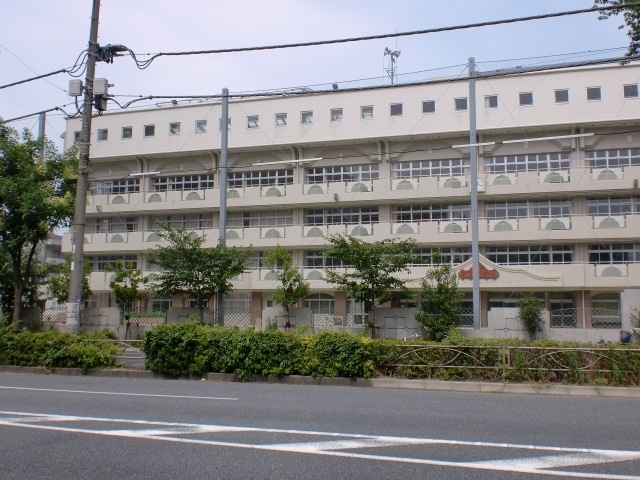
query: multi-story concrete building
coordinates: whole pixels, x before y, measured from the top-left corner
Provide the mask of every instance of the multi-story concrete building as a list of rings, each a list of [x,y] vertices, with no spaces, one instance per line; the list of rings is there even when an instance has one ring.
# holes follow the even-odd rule
[[[279,244],[291,251],[313,293],[298,306],[309,308],[315,320],[357,327],[364,322],[357,305],[322,279],[324,268],[341,267],[322,254],[326,235],[340,233],[374,241],[392,237],[416,239],[424,262],[414,265],[406,278],[417,290],[437,249],[456,266],[467,309],[471,306],[471,197],[469,84],[463,79],[347,91],[307,92],[231,100],[229,107],[229,144],[227,244],[254,249],[250,271],[234,281],[236,291],[226,299],[226,306],[261,312],[262,319],[272,314],[271,294],[277,284],[259,264],[263,253]],[[480,268],[480,319],[475,328],[471,314],[464,321],[470,335],[503,336],[522,330],[516,320],[518,295],[532,291],[544,300],[546,319],[544,336],[559,339],[617,338],[619,329],[631,329],[629,314],[640,302],[640,65],[633,64],[572,68],[480,78],[476,80],[478,152],[478,201]],[[93,120],[91,148],[92,194],[88,200],[84,251],[95,267],[91,279],[95,306],[110,306],[107,265],[119,259],[133,260],[146,274],[154,271],[145,254],[160,241],[155,231],[164,223],[193,230],[213,246],[219,238],[221,103],[204,102],[108,112]],[[410,305],[397,304],[379,312],[382,323],[412,318]],[[79,118],[69,120],[65,146],[70,146],[81,127]],[[149,309],[181,305],[175,299],[149,299]],[[70,235],[66,235],[62,249],[70,251]]]

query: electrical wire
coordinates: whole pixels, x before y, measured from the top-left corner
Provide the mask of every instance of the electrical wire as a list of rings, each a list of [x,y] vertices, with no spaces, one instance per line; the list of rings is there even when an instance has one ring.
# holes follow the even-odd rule
[[[420,35],[445,32],[489,26],[501,25],[536,20],[546,19],[593,12],[602,12],[640,6],[640,2],[632,2],[614,6],[594,7],[583,9],[536,15],[499,20],[474,23],[404,32],[397,32],[384,34],[328,40],[251,47],[175,52],[162,52],[152,55],[148,60],[139,60],[133,50],[127,49],[139,69],[147,69],[155,59],[164,56],[183,56],[213,54],[237,53],[306,47],[348,43],[381,39]]]

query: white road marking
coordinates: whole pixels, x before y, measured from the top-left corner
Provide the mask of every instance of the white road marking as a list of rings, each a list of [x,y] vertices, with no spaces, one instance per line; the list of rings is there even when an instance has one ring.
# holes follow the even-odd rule
[[[525,473],[566,478],[582,478],[624,480],[640,480],[640,476],[605,473],[564,471],[561,467],[576,466],[601,465],[624,461],[640,461],[640,451],[612,450],[518,444],[461,441],[441,439],[384,436],[297,430],[162,422],[128,419],[117,419],[0,411],[0,425],[54,431],[134,438],[192,444],[271,451],[311,454],[347,458],[440,466],[444,467]],[[425,458],[414,458],[341,451],[357,448],[383,448],[389,446],[404,446],[409,445],[443,445],[551,452],[547,455],[474,462],[447,461]],[[228,433],[239,433],[290,434],[312,438],[319,436],[334,438],[336,440],[267,444],[255,444],[201,439],[196,436],[205,433]],[[54,423],[67,422],[88,422],[95,423],[141,425],[140,429],[132,428],[115,430],[67,427],[56,425],[44,425],[48,422]],[[184,435],[192,435],[197,438],[185,438]]]
[[[0,386],[0,389],[12,390],[35,391],[57,393],[70,393],[79,394],[102,395],[125,396],[155,397],[166,398],[195,399],[216,400],[237,401],[239,398],[225,397],[195,396],[174,395],[158,394],[148,394],[124,392],[89,391],[81,390],[52,389],[40,388],[20,387]]]

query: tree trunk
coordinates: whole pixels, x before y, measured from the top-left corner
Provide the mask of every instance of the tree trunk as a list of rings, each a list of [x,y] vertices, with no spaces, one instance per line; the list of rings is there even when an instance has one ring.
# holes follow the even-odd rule
[[[24,289],[24,284],[19,281],[14,281],[14,299],[12,320],[12,324],[15,329],[18,325],[20,320],[21,315],[22,297]]]

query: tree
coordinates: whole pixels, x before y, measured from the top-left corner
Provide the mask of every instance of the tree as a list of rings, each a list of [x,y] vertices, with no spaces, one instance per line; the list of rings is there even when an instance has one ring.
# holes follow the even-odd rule
[[[114,301],[121,309],[125,316],[129,314],[124,310],[131,307],[134,301],[144,298],[145,292],[140,289],[141,285],[148,284],[148,277],[143,276],[139,269],[134,268],[133,262],[128,262],[118,259],[115,266],[107,265],[107,269],[115,272],[109,284],[109,286],[114,294]]]
[[[627,35],[630,39],[628,50],[626,56],[637,55],[640,51],[640,6],[630,6],[626,7],[622,7],[600,12],[599,17],[600,20],[605,20],[617,15],[622,14],[625,23],[617,28],[621,29],[628,28]],[[630,2],[623,0],[594,0],[594,6],[617,6]]]
[[[273,295],[274,302],[285,308],[286,314],[286,321],[285,328],[291,328],[290,317],[290,307],[296,304],[300,298],[306,297],[309,293],[310,289],[309,283],[305,281],[299,269],[293,266],[291,254],[282,247],[278,245],[275,249],[266,254],[262,263],[274,273],[280,283],[277,287],[276,291]]]
[[[527,331],[531,339],[535,339],[536,336],[543,322],[543,305],[539,298],[530,293],[523,294],[518,303],[519,312],[518,317]]]
[[[52,271],[53,275],[49,278],[48,285],[48,298],[54,299],[60,304],[66,303],[68,299],[71,264],[71,256],[67,255],[64,263],[52,267]],[[88,299],[92,294],[90,287],[89,276],[93,269],[91,262],[86,258],[83,263],[83,272],[82,293],[81,297],[83,301]]]
[[[444,263],[440,252],[436,251],[432,258],[434,265],[428,272],[422,282],[422,292],[416,315],[416,319],[426,331],[431,339],[440,342],[444,340],[451,329],[458,325],[462,311],[461,303],[463,294],[458,290],[458,277],[450,263]]]
[[[200,320],[203,321],[203,313],[213,295],[224,295],[233,291],[232,278],[246,271],[245,263],[251,253],[251,249],[241,250],[234,247],[229,248],[224,243],[220,243],[215,247],[204,248],[205,236],[199,237],[183,228],[174,228],[170,226],[165,226],[163,231],[157,232],[160,237],[169,242],[169,246],[158,246],[149,253],[150,262],[157,265],[161,271],[157,278],[156,292],[163,296],[182,295],[192,298],[200,311]]]
[[[15,131],[0,122],[0,251],[10,260],[10,275],[13,287],[12,320],[15,325],[19,321],[24,293],[33,274],[35,257],[38,247],[54,229],[68,225],[74,213],[74,179],[76,162],[73,151],[69,151],[63,155],[58,154],[52,142],[46,141],[36,141],[26,130],[21,139]],[[40,161],[40,153],[44,153],[44,161]]]
[[[340,290],[346,291],[351,298],[363,304],[364,312],[367,316],[367,324],[371,331],[374,336],[374,308],[390,300],[404,298],[410,298],[414,295],[406,286],[405,281],[398,278],[394,275],[401,272],[409,272],[408,265],[414,260],[415,241],[409,240],[387,239],[370,243],[351,236],[341,235],[328,236],[329,246],[325,251],[325,255],[339,260],[347,269],[347,273],[339,273],[334,270],[327,270],[325,275],[328,282],[334,284]]]

